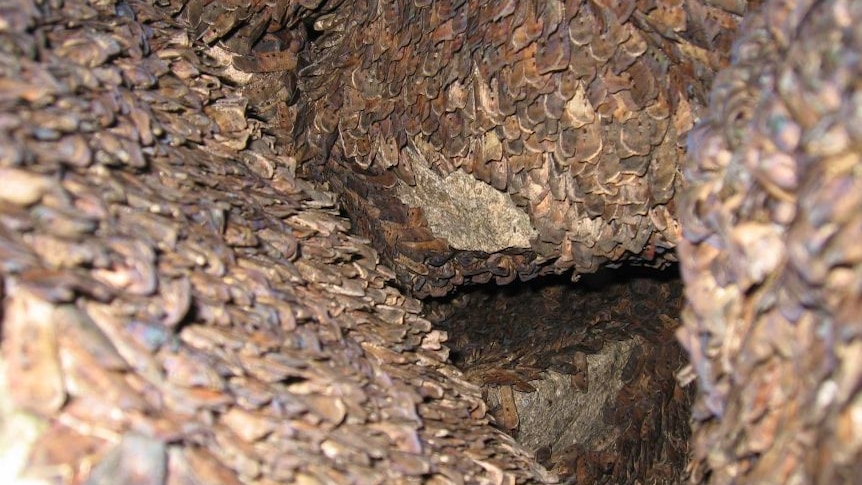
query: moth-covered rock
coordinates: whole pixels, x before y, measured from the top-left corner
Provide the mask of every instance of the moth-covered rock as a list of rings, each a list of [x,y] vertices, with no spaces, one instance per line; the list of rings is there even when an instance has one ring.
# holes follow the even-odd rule
[[[821,2],[766,2],[762,10],[750,16],[735,48],[734,64],[716,77],[708,116],[689,138],[690,151],[684,169],[689,185],[680,197],[680,219],[685,236],[679,247],[688,303],[678,335],[691,357],[692,378],[696,376],[699,390],[694,410],[693,479],[703,483],[852,483],[859,474],[860,444],[858,369],[862,351],[859,340],[860,281],[858,241],[862,210],[859,136],[860,98],[858,53],[862,50],[861,9],[857,2],[836,0]]]
[[[394,276],[367,241],[350,233],[350,222],[340,215],[334,195],[295,176],[296,160],[266,123],[294,94],[285,83],[270,91],[282,104],[254,106],[255,78],[289,67],[304,39],[266,31],[279,8],[288,20],[307,7],[226,2],[67,2],[0,2],[0,333],[0,478],[3,483],[133,483],[137,484],[408,483],[423,479],[445,483],[553,480],[525,450],[491,425],[478,387],[469,385],[447,360],[444,336],[418,315],[421,305],[392,286]],[[236,63],[226,47],[245,57]],[[452,455],[452,448],[473,451]]]
[[[671,251],[680,235],[673,201],[680,182],[677,167],[684,153],[684,137],[702,113],[713,72],[727,62],[729,46],[740,17],[709,2],[642,4],[635,2],[516,2],[448,1],[423,3],[399,0],[385,3],[358,2],[335,9],[302,55],[308,65],[299,69],[297,144],[304,170],[337,192],[356,225],[395,266],[400,281],[418,295],[442,295],[461,283],[495,281],[499,284],[574,268],[575,274],[592,272],[607,263],[628,260],[659,267],[674,259]]]

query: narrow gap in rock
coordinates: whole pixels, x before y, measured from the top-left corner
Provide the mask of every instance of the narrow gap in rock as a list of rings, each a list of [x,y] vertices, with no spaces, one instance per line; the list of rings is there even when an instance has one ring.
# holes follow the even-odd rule
[[[674,376],[686,365],[686,357],[674,337],[681,305],[682,285],[676,269],[660,271],[632,267],[585,275],[575,284],[565,275],[501,287],[487,286],[468,288],[450,297],[426,301],[427,317],[448,332],[452,359],[472,382],[480,386],[497,425],[534,453],[539,461],[569,483],[677,483],[683,481],[688,452],[690,406],[695,386],[681,387]]]

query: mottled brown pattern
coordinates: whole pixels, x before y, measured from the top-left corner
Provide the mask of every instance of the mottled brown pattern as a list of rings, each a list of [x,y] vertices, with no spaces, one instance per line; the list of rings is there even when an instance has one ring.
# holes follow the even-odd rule
[[[294,176],[295,160],[251,113],[249,100],[233,84],[244,80],[215,41],[224,32],[243,34],[254,11],[225,2],[153,5],[141,2],[15,2],[0,2],[0,328],[0,483],[16,483],[20,471],[33,483],[171,485],[523,482],[551,479],[512,439],[491,427],[479,390],[448,362],[444,335],[418,314],[422,305],[393,287],[394,272],[382,265],[368,241],[351,234],[332,194]],[[197,31],[185,28],[197,9],[202,23]],[[281,84],[272,93],[290,97]]]
[[[0,482],[12,481],[20,470],[37,483],[229,484],[318,483],[522,483],[555,480],[521,446],[491,426],[479,388],[449,363],[446,336],[423,317],[417,296],[441,295],[464,283],[505,282],[572,270],[576,275],[626,261],[658,266],[680,259],[687,303],[677,335],[692,363],[678,378],[698,384],[689,470],[694,483],[855,483],[861,474],[860,339],[862,191],[859,94],[862,5],[852,0],[457,1],[235,0],[0,0],[0,460]],[[673,324],[660,317],[661,326],[641,325],[636,338],[657,337],[658,347],[629,360],[636,374],[608,410],[608,421],[641,423],[623,433],[625,454],[580,448],[541,456],[582,480],[634,480],[622,470],[648,470],[650,480],[677,479],[682,442],[651,446],[659,434],[680,432],[681,415],[651,419],[685,398],[666,372],[679,362],[662,335]],[[441,176],[458,172],[505,194],[527,215],[537,235],[528,245],[489,253],[453,247],[432,230],[426,212],[399,202],[396,187],[414,185],[420,164]],[[533,374],[562,354],[577,386],[591,386],[583,358],[601,338],[568,334],[582,346],[572,354],[532,341],[520,364],[477,373],[509,388],[529,389]]]
[[[685,237],[679,248],[688,301],[679,338],[688,350],[700,390],[694,409],[695,424],[693,469],[695,481],[714,483],[856,483],[862,471],[862,432],[860,395],[862,290],[859,253],[862,224],[862,148],[860,90],[862,39],[862,4],[852,1],[850,0],[767,2],[762,12],[749,17],[736,49],[735,64],[716,78],[709,117],[690,139],[691,151],[684,170],[690,184],[679,201]]]
[[[613,363],[622,370],[623,386],[614,400],[603,404],[604,416],[600,417],[613,430],[591,443],[583,443],[563,449],[553,449],[545,462],[562,476],[576,478],[578,483],[622,483],[636,478],[645,483],[681,483],[688,459],[689,415],[693,388],[684,389],[676,381],[676,374],[685,364],[684,353],[672,337],[682,300],[682,285],[667,274],[620,270],[602,272],[596,277],[583,279],[574,286],[563,278],[552,278],[496,290],[478,289],[447,300],[431,301],[425,306],[430,319],[448,331],[454,360],[471,381],[480,385],[507,388],[522,392],[536,392],[534,385],[548,369],[568,375],[583,393],[591,386],[601,387],[609,384],[591,379],[585,356],[600,353],[609,342],[636,339],[636,347],[626,361]],[[500,426],[518,436],[517,414],[507,422],[505,409],[492,409]]]
[[[418,295],[441,295],[464,281],[483,282],[493,278],[501,283],[574,268],[577,273],[596,271],[605,262],[634,258],[657,266],[669,258],[679,236],[672,199],[679,183],[677,168],[684,151],[684,137],[706,105],[706,91],[715,70],[724,64],[739,17],[705,2],[542,2],[450,1],[420,2],[398,0],[390,2],[352,2],[337,10],[304,55],[309,65],[299,70],[300,92],[295,129],[304,169],[327,183],[342,197],[352,218],[396,269],[401,280]],[[430,230],[421,213],[409,218],[393,192],[394,178],[414,185],[414,164],[426,166],[443,176],[459,169],[507,194],[528,216],[539,235],[528,246],[492,254],[455,249]]]

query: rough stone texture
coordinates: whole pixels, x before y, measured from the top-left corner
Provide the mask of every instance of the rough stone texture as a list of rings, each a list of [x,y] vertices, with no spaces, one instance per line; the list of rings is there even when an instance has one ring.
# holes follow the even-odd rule
[[[526,214],[518,210],[512,200],[490,186],[461,172],[454,172],[444,177],[423,166],[415,166],[415,183],[411,186],[399,180],[395,193],[404,203],[422,210],[432,232],[445,239],[452,249],[481,251],[491,253],[511,248],[529,248],[529,240],[536,235]]]
[[[484,283],[492,279],[501,284],[574,268],[576,274],[594,271],[608,262],[631,260],[659,266],[671,259],[678,235],[673,198],[679,182],[677,166],[684,153],[684,137],[704,108],[713,72],[724,64],[744,3],[603,1],[528,1],[446,0],[430,2],[396,0],[385,2],[345,2],[315,22],[316,36],[301,53],[297,102],[284,122],[294,131],[302,169],[339,194],[359,231],[369,237],[415,295],[441,295],[464,282]],[[470,226],[471,213],[448,219],[446,229],[430,223],[427,202],[418,207],[412,198],[402,197],[393,178],[413,186],[421,169],[429,169],[441,176],[462,172],[505,194],[529,220],[536,234],[525,248],[519,242],[507,251],[488,252],[488,244],[455,245],[447,236]]]
[[[621,378],[623,367],[618,363],[627,361],[634,347],[643,342],[630,340],[606,343],[601,353],[586,356],[591,379],[602,384],[592,386],[589,392],[581,391],[570,375],[549,371],[538,380],[530,383],[536,390],[532,392],[512,391],[515,405],[519,411],[519,431],[516,437],[521,444],[534,453],[545,447],[559,452],[574,445],[585,447],[597,442],[598,447],[616,451],[605,443],[613,443],[617,437],[615,428],[604,420],[604,413],[608,404],[613,402],[624,383]],[[498,387],[489,389],[486,400],[491,409],[501,406],[500,391]]]
[[[693,389],[680,386],[675,377],[685,364],[684,353],[672,336],[679,322],[669,315],[677,315],[682,302],[682,284],[665,273],[632,269],[601,272],[586,276],[575,287],[563,277],[541,279],[496,290],[480,288],[446,299],[429,301],[425,306],[431,320],[449,333],[453,359],[465,372],[467,379],[482,387],[497,426],[509,432],[537,456],[538,460],[563,477],[582,483],[679,483],[685,480],[688,449],[690,407]]]
[[[465,282],[507,282],[571,268],[582,273],[629,257],[662,265],[678,241],[688,303],[679,335],[693,362],[683,381],[698,381],[691,478],[712,483],[854,483],[860,474],[860,304],[860,66],[862,6],[850,0],[756,1],[735,50],[728,47],[747,4],[739,1],[537,2],[315,0],[258,2],[188,0],[61,2],[2,0],[0,4],[0,331],[2,335],[2,476],[4,483],[21,466],[35,483],[104,483],[123,476],[141,483],[511,483],[551,479],[524,449],[490,426],[479,388],[448,363],[444,334],[419,315],[421,304],[394,287],[397,282],[422,295],[440,295]],[[507,194],[539,233],[529,246],[495,252],[455,251],[433,233],[422,210],[401,203],[395,187],[416,182],[411,149],[439,176],[458,171]],[[667,346],[629,359],[637,377],[621,389],[609,420],[621,428],[626,457],[576,452],[574,472],[618,483],[635,477],[607,475],[611,463],[650,463],[658,478],[676,478],[685,441],[650,446],[684,420],[678,412],[665,422],[665,396],[684,402],[682,387],[665,378],[657,394],[654,378],[679,364]],[[494,375],[512,388],[530,385],[529,367]],[[353,236],[329,189],[333,189],[368,240]],[[686,132],[705,114],[709,118],[689,140],[690,156],[679,177]],[[734,66],[720,75],[709,98],[705,87],[732,52]],[[640,328],[665,345],[667,325]],[[569,370],[580,380],[585,376],[582,358]],[[317,185],[294,175],[297,164]],[[397,270],[381,265],[373,245]]]
[[[690,139],[691,151],[683,171],[688,182],[679,204],[685,239],[679,247],[688,303],[679,337],[689,351],[699,390],[694,412],[695,426],[693,468],[695,481],[714,483],[857,483],[862,472],[862,396],[860,392],[862,353],[862,268],[860,264],[862,231],[862,85],[862,3],[844,0],[806,1],[768,1],[760,12],[748,17],[739,41],[734,47],[734,66],[718,75],[712,92],[710,116]]]
[[[246,8],[230,5],[201,12],[202,4],[95,1],[36,2],[0,1],[0,329],[2,333],[0,413],[0,482],[32,484],[188,484],[507,483],[553,479],[518,444],[490,425],[480,391],[447,361],[446,336],[419,315],[421,304],[392,286],[394,273],[382,264],[367,240],[351,235],[332,194],[294,176],[295,160],[279,146],[276,135],[250,112],[248,98],[240,95],[230,57],[207,47],[212,30],[201,31],[202,40],[187,26],[196,13],[214,22],[211,28],[229,29],[249,19]]]

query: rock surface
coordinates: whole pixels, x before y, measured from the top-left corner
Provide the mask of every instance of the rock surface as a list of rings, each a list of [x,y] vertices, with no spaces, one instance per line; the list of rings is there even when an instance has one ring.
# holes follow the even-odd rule
[[[859,245],[862,226],[862,118],[862,63],[862,4],[851,0],[767,2],[763,10],[749,17],[734,50],[734,66],[718,75],[711,96],[711,114],[690,138],[691,151],[683,171],[689,183],[679,201],[684,238],[679,247],[688,303],[679,337],[688,350],[699,389],[695,407],[694,480],[712,483],[855,483],[862,472],[862,402],[860,398],[862,284]]]
[[[349,233],[350,223],[340,215],[333,195],[293,176],[295,162],[249,108],[236,87],[237,71],[218,49],[198,41],[186,22],[202,4],[95,1],[0,2],[0,279],[3,383],[0,395],[1,483],[135,484],[412,483],[506,483],[552,479],[520,445],[490,425],[480,391],[446,360],[445,336],[419,315],[421,304],[393,287],[393,272],[381,264],[369,242]],[[224,11],[215,22],[232,18]]]
[[[681,282],[657,271],[602,271],[586,277],[575,287],[564,277],[538,279],[527,284],[513,284],[501,290],[479,288],[448,299],[427,301],[425,307],[432,322],[449,333],[452,360],[464,370],[468,380],[481,386],[497,426],[509,432],[544,464],[563,477],[582,483],[679,483],[685,480],[690,432],[689,421],[693,387],[683,388],[675,377],[686,362],[682,349],[673,338],[682,299]]]
[[[685,135],[702,114],[713,73],[724,64],[744,5],[740,2],[684,2],[588,1],[506,2],[475,0],[412,1],[396,0],[389,2],[345,2],[315,24],[317,37],[300,56],[299,93],[294,118],[287,121],[297,135],[297,150],[305,171],[337,192],[360,232],[370,238],[415,296],[441,296],[462,283],[495,280],[498,284],[574,269],[575,274],[593,272],[606,263],[633,260],[660,267],[670,259],[679,234],[673,199],[680,181],[677,169],[684,153]],[[506,231],[518,235],[508,240],[458,237],[462,232],[482,233],[484,213],[467,210],[448,211],[445,221],[435,217],[441,202],[427,186],[429,170],[441,178],[463,173],[505,195],[520,214]],[[449,183],[456,198],[484,204],[487,198]],[[413,196],[404,196],[403,184],[416,188]]]
[[[474,377],[488,376],[486,367],[465,376],[450,363],[445,332],[433,328],[414,296],[441,295],[464,283],[507,282],[571,270],[579,274],[627,261],[660,266],[679,258],[688,302],[677,335],[691,359],[680,381],[698,384],[689,472],[694,483],[853,483],[861,474],[860,334],[862,205],[860,70],[862,5],[851,0],[557,1],[536,2],[413,1],[0,0],[0,400],[0,482],[182,484],[365,483],[526,483],[556,480],[529,451],[490,424],[517,423],[510,413],[490,415]],[[659,344],[657,352],[632,351],[627,361],[638,372],[621,387],[603,419],[617,431],[619,455],[580,447],[550,465],[598,481],[634,481],[629,464],[642,465],[656,481],[677,482],[687,442],[656,440],[679,430],[685,415],[666,403],[689,399],[683,387],[669,377],[681,364],[668,339],[673,318],[638,329]],[[505,221],[482,220],[493,231],[458,240],[455,231],[474,231],[477,214],[463,196],[520,211],[508,240]],[[540,370],[528,364],[491,375],[509,399]],[[583,349],[566,362],[571,382],[583,387],[590,361]],[[452,188],[467,180],[453,198],[462,208],[436,215],[438,187]],[[450,217],[449,234],[437,226]]]

